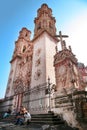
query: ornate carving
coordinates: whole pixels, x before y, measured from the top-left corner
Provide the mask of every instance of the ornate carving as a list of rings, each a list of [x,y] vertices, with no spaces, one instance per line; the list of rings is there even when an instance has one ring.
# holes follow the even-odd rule
[[[55,36],[56,34],[56,29],[55,24],[56,20],[55,19],[52,15],[52,10],[45,4],[43,4],[39,10],[38,8],[37,16],[34,21],[35,22],[35,26],[34,37],[37,37],[42,31],[47,30],[51,35]]]
[[[41,48],[39,48],[36,52],[36,56],[39,56],[41,52]]]
[[[36,60],[35,66],[39,66],[41,63],[41,59],[40,58]]]
[[[22,93],[24,90],[24,88],[21,80],[17,79],[14,81],[14,86],[13,84],[14,88],[14,92],[15,94]]]
[[[31,70],[32,64],[32,56],[33,52],[32,49],[33,51],[33,46],[31,42],[30,42],[26,44],[25,45],[26,41],[23,41],[25,42],[21,44],[20,42],[20,41],[24,39],[20,39],[26,36],[23,36],[27,34],[24,33],[20,35],[18,41],[18,42],[16,46],[17,48],[17,45],[20,49],[20,45],[21,45],[22,53],[20,54],[21,58],[19,59],[16,67],[15,78],[13,82],[13,88],[15,93],[20,93],[24,91],[30,86],[31,76],[31,71],[32,69]],[[14,49],[18,52],[18,48]],[[15,55],[17,54],[16,52]]]
[[[62,65],[57,69],[59,70],[59,74],[62,75],[66,72],[66,67],[63,65]]]
[[[34,79],[37,80],[40,78],[41,74],[41,70],[39,69],[35,72]]]
[[[61,51],[54,56],[54,64],[58,63],[65,60],[66,58],[70,59],[75,63],[77,63],[77,58],[76,60],[75,56],[70,50],[66,49],[62,51]]]

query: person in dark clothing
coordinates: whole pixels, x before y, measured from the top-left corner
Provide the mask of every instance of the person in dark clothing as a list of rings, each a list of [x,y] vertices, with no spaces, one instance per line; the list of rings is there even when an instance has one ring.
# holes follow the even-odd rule
[[[3,118],[6,118],[10,116],[11,114],[11,110],[12,109],[8,108],[7,112],[4,113]]]
[[[17,124],[22,125],[24,124],[24,114],[26,109],[22,106],[21,106],[20,110],[16,115],[16,120],[15,125],[19,125]]]

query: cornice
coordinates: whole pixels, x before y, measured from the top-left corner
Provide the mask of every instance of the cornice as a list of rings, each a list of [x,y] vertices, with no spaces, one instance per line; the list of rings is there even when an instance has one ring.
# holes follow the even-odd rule
[[[48,31],[44,29],[44,30],[41,31],[37,36],[33,38],[31,42],[33,42],[37,39],[44,33],[46,32],[46,33],[56,41],[56,43],[59,42],[58,38],[57,38],[49,33]]]

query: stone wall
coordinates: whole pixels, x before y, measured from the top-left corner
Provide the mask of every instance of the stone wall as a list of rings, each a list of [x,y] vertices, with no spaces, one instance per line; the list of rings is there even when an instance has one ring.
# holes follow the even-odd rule
[[[45,93],[46,89],[46,84],[41,84],[43,85],[39,85],[33,88],[28,90],[28,91],[24,93],[23,102],[23,106],[24,106],[29,110],[31,114],[34,114],[47,113],[49,109],[49,98],[48,94]]]
[[[4,98],[0,100],[0,112],[1,114],[7,111],[9,107],[11,110],[13,106],[12,102],[13,100],[13,97],[7,97],[9,98]]]
[[[59,114],[67,123],[73,127],[74,127],[80,123],[78,122],[85,122],[83,121],[87,122],[87,106],[86,108],[87,104],[87,92],[85,91],[75,91],[72,93],[67,94],[61,93],[61,94],[57,92],[54,93],[54,97],[55,107],[53,109],[54,113]]]

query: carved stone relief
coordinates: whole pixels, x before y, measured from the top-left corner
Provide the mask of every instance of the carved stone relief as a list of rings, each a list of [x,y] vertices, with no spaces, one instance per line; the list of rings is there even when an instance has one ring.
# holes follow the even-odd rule
[[[31,72],[32,68],[31,70],[32,64],[32,51],[33,47],[31,43],[28,44],[27,42],[28,47],[27,45],[27,49],[25,45],[23,45],[24,47],[22,51],[24,53],[21,53],[21,57],[18,62],[16,68],[15,77],[13,82],[13,86],[15,93],[19,93],[24,91],[29,87],[31,79]],[[20,46],[19,47],[20,49]]]

